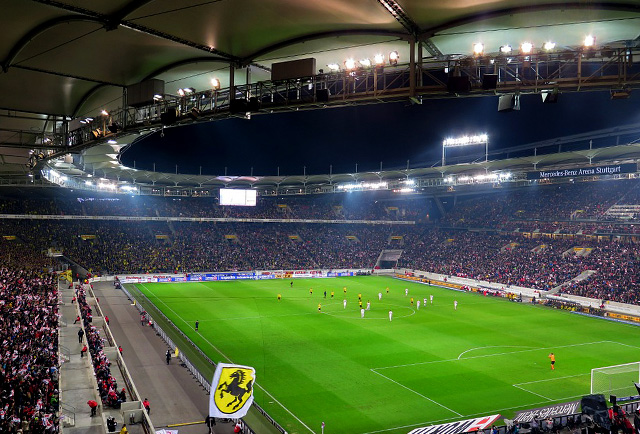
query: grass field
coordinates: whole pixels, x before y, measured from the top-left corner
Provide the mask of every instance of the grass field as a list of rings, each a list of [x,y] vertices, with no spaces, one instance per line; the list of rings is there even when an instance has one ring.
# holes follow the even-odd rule
[[[214,361],[230,361],[255,367],[257,377],[255,400],[290,433],[320,433],[321,421],[326,423],[325,434],[404,433],[421,426],[496,413],[509,417],[516,411],[577,399],[590,392],[590,369],[597,367],[640,361],[640,329],[634,326],[573,314],[568,312],[382,277],[367,277],[295,280],[292,289],[288,280],[142,284],[137,286],[161,311]],[[358,293],[363,295],[363,302],[371,301],[371,308],[361,320],[358,305]],[[434,302],[418,309],[410,304],[410,298],[423,300],[433,294]],[[551,371],[548,355],[552,351],[557,355],[556,370]],[[200,322],[199,332],[193,331],[196,319]],[[390,308],[393,312],[393,322],[387,318]]]

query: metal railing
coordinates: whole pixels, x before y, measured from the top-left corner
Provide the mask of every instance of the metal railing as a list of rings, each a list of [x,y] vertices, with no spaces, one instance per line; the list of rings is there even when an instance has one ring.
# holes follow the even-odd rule
[[[75,407],[68,404],[62,403],[61,405],[60,418],[63,425],[67,427],[75,426],[76,411]]]
[[[59,358],[60,364],[71,361],[71,352],[69,348],[65,346],[61,345],[59,345]]]

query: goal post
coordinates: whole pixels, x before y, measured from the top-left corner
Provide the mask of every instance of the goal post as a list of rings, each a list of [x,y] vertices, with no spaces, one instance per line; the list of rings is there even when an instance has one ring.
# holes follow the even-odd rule
[[[640,383],[640,362],[635,362],[591,369],[591,394],[598,394],[622,396],[632,396],[638,394],[634,383]]]

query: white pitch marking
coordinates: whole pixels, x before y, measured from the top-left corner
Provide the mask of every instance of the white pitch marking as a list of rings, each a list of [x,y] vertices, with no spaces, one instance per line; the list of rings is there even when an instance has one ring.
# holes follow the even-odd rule
[[[596,342],[590,342],[577,344],[573,344],[561,346],[547,347],[537,348],[525,350],[499,353],[484,355],[468,357],[463,359],[454,359],[438,360],[398,365],[374,368],[371,369],[379,370],[395,368],[402,367],[436,363],[440,363],[456,361],[463,360],[469,360],[479,358],[492,357],[496,356],[514,354],[518,353],[535,351],[540,350],[545,350],[578,346],[599,344],[611,341],[598,341]]]
[[[472,348],[461,353],[460,354],[457,359],[461,359],[464,354],[468,352],[480,349],[495,348],[525,348],[536,349],[536,347],[526,346],[505,346],[501,345],[499,346],[490,346],[478,347]]]
[[[451,412],[461,417],[462,415],[459,413],[451,409],[424,395],[423,395],[416,391],[390,378],[372,369],[371,370],[371,371],[380,376],[404,388],[425,399]]]
[[[584,374],[579,374],[567,376],[557,377],[546,379],[527,382],[518,383],[514,384],[514,386],[519,385],[530,384],[544,382],[551,381],[555,381],[560,379],[577,377],[582,376],[591,375],[588,373],[582,373]]]
[[[547,397],[537,393],[521,387],[515,384],[512,384],[512,386],[524,391],[528,393],[530,393],[545,399],[548,401],[553,401],[553,399]]]
[[[268,395],[276,402],[286,411],[308,430],[312,433],[317,434],[312,429],[303,422],[285,406],[276,399],[276,398],[260,385],[254,382],[254,385],[262,390]],[[207,339],[200,334],[201,338],[206,342],[216,351],[232,364],[234,362]],[[183,322],[190,328],[190,324],[179,315],[169,306],[161,300],[154,294],[154,297],[163,304],[170,310]],[[153,291],[149,290],[144,284],[141,285],[148,291],[153,294]]]

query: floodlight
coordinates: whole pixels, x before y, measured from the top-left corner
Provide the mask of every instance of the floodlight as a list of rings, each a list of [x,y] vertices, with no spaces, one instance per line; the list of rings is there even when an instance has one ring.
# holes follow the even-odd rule
[[[353,58],[349,58],[344,61],[345,69],[348,70],[352,70],[356,68],[356,63],[354,59]]]
[[[327,64],[327,66],[330,70],[336,72],[337,70],[338,72],[340,68],[338,64],[336,63],[329,63],[331,64]]]
[[[523,42],[520,46],[521,53],[524,54],[529,54],[532,52],[533,48],[533,44],[529,42]]]
[[[159,101],[163,99],[163,96],[159,94],[155,94],[153,98],[154,101]]]
[[[591,48],[595,46],[595,37],[591,35],[587,35],[584,40],[583,45],[585,48]]]
[[[511,53],[512,49],[511,45],[509,45],[508,44],[500,47],[500,52],[504,54],[508,54]]]
[[[380,66],[384,64],[385,59],[383,54],[382,54],[379,53],[374,56],[374,61],[376,65]]]
[[[388,57],[389,59],[389,64],[393,66],[397,65],[399,58],[399,54],[397,51],[394,51],[390,52]]]
[[[181,88],[177,90],[178,95],[182,97],[183,95],[184,97],[185,93],[184,89]]]
[[[556,44],[557,43],[550,41],[546,41],[548,42],[544,42],[542,48],[546,51],[551,51],[555,48]]]
[[[191,87],[188,87],[183,89],[186,95],[187,94],[195,93],[195,89]]]
[[[88,123],[93,122],[94,119],[92,117],[88,117],[84,119],[86,120],[85,121]]]
[[[109,113],[104,109],[102,110],[101,111],[101,115],[104,116],[109,116]]]
[[[473,51],[474,55],[480,56],[481,55],[484,53],[484,44],[479,42],[473,45]]]
[[[212,88],[215,90],[219,90],[221,86],[220,81],[218,78],[212,78],[211,81]]]
[[[359,60],[360,65],[363,67],[369,67],[371,66],[371,62],[370,59],[367,58]]]

